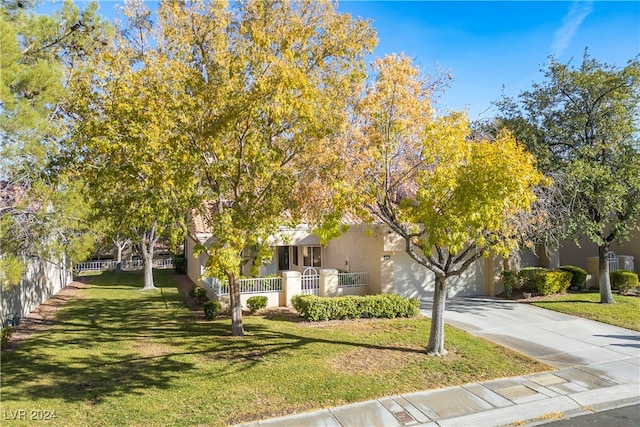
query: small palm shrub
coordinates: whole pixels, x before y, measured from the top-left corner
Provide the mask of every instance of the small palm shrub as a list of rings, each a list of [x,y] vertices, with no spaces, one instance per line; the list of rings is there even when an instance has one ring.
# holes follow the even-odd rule
[[[252,314],[261,309],[262,309],[266,308],[268,300],[269,299],[265,296],[252,296],[247,299],[247,306]]]
[[[547,271],[547,269],[540,267],[523,267],[518,273],[518,284],[520,288],[527,292],[533,292],[537,291],[537,286],[536,284],[537,276],[542,273]]]
[[[2,328],[0,335],[0,345],[3,349],[9,341],[14,331],[14,330],[13,326],[7,326]]]
[[[209,300],[206,289],[201,287],[196,286],[192,286],[190,290],[190,296],[194,298],[195,298],[202,303],[204,303],[208,301]]]
[[[517,287],[518,279],[517,275],[514,271],[508,270],[503,270],[500,274],[504,285],[506,296],[510,297],[513,289]]]
[[[203,307],[204,315],[206,320],[214,320],[218,315],[221,309],[221,305],[219,301],[208,301],[204,302]]]

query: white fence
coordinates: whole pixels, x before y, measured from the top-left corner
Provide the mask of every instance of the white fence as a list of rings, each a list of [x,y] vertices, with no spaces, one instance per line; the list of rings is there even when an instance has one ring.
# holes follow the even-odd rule
[[[268,307],[286,306],[291,304],[291,299],[296,295],[313,295],[325,297],[330,297],[352,295],[367,295],[370,291],[369,277],[367,272],[341,273],[334,269],[326,269],[318,271],[314,268],[309,268],[302,272],[296,271],[284,271],[280,277],[266,277],[242,279],[238,279],[239,289],[243,305],[251,295],[259,295],[268,297]],[[209,277],[201,276],[197,282],[204,285],[210,298],[219,300],[223,305],[229,304],[229,285],[226,279],[221,280]]]
[[[269,292],[278,292],[282,291],[282,277],[270,277],[268,278],[254,278],[238,279],[241,294],[249,294]],[[338,273],[339,287],[349,287],[368,286],[368,273],[364,272],[357,272],[353,273]],[[301,276],[301,293],[306,294],[319,295],[319,274],[305,274]],[[227,281],[221,281],[217,279],[209,278],[203,278],[203,281],[218,295],[229,295],[229,285]]]
[[[238,282],[241,294],[249,294],[269,292],[278,292],[282,291],[282,277],[269,277],[265,278],[254,278],[238,279]],[[228,281],[222,282],[217,279],[207,278],[203,278],[203,281],[218,295],[229,295],[230,290]]]
[[[89,261],[83,262],[76,264],[75,271],[104,271],[114,269],[116,268],[116,262],[111,260],[99,260],[97,261]]]
[[[339,273],[338,276],[339,283],[339,287],[347,287],[368,286],[368,272],[355,272],[353,273]]]
[[[117,262],[114,260],[93,260],[91,261],[81,262],[76,265],[75,270],[79,272],[82,271],[104,271],[115,270],[117,266]],[[122,268],[128,270],[142,269],[144,264],[142,259],[135,259],[133,260],[122,261]],[[169,258],[170,259],[153,259],[152,263],[154,268],[163,269],[168,269],[173,268],[173,259]]]

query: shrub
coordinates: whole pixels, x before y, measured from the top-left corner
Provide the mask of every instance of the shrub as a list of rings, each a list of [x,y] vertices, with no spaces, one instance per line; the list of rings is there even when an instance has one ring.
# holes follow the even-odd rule
[[[505,289],[506,296],[510,298],[513,288],[517,287],[518,279],[517,274],[513,271],[505,270],[500,273]]]
[[[418,298],[407,299],[397,294],[382,294],[380,295],[332,297],[320,297],[312,295],[297,295],[292,298],[292,303],[295,309],[306,319],[311,321],[326,320],[334,320],[360,318],[380,318],[413,317],[419,313],[419,302]]]
[[[266,308],[268,299],[266,296],[252,296],[247,299],[247,305],[252,314],[261,309],[262,309]]]
[[[221,309],[221,305],[219,301],[206,301],[203,305],[204,314],[206,320],[214,320],[218,315]]]
[[[568,266],[560,266],[559,270],[570,272],[572,275],[570,288],[576,290],[580,290],[585,288],[586,286],[587,272],[583,269],[579,267],[567,265]]]
[[[536,288],[539,293],[543,295],[547,295],[565,292],[571,284],[572,273],[565,271],[555,270],[553,271],[542,271],[536,274],[535,278],[536,282]]]
[[[175,255],[173,261],[174,272],[181,274],[185,274],[186,273],[187,261],[185,256],[183,255]]]
[[[614,271],[609,273],[610,275],[611,289],[617,290],[621,293],[625,293],[630,290],[634,288],[638,287],[638,275],[632,271],[622,270]]]
[[[537,290],[536,281],[536,277],[543,272],[548,271],[544,268],[540,267],[526,267],[521,269],[518,273],[518,281],[519,287],[528,292],[534,292]]]
[[[15,329],[11,326],[7,326],[2,328],[0,335],[0,345],[4,348],[5,346],[9,341]]]
[[[196,286],[192,286],[190,290],[190,296],[194,298],[195,298],[202,303],[206,302],[209,300],[208,298],[206,289],[201,287]]]

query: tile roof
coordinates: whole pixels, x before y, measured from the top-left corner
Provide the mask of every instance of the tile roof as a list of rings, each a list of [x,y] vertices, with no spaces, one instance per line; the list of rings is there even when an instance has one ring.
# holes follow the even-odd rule
[[[210,202],[203,202],[201,209],[195,209],[191,211],[191,218],[195,234],[204,235],[211,234],[210,222],[215,220],[215,217],[218,210],[217,204]],[[368,223],[354,213],[347,212],[342,217],[342,224],[353,226],[360,225]],[[230,206],[230,202],[225,202],[223,205]],[[307,224],[300,224],[301,226],[305,226]]]

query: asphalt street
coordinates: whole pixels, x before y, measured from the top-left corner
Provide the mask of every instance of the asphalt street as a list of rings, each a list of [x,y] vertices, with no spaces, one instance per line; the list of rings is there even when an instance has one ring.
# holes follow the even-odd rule
[[[640,405],[639,404],[598,412],[592,414],[579,416],[560,420],[543,424],[547,427],[592,427],[596,426],[609,427],[635,427],[640,426]]]

